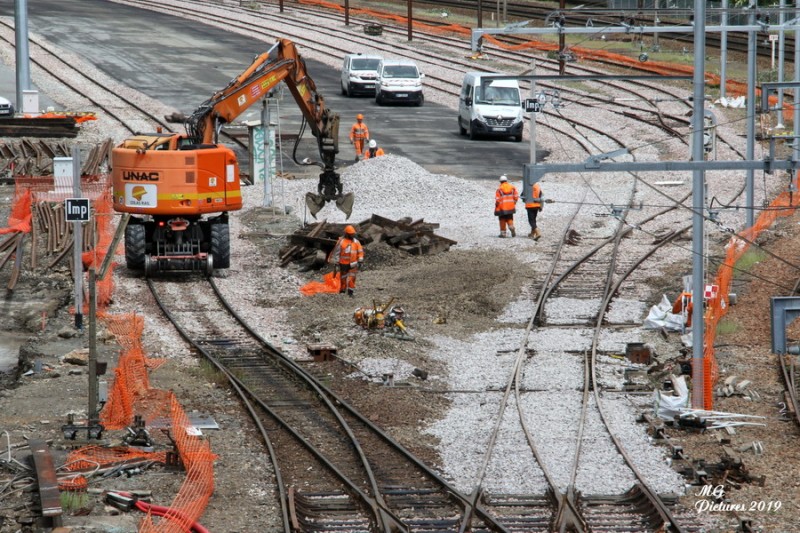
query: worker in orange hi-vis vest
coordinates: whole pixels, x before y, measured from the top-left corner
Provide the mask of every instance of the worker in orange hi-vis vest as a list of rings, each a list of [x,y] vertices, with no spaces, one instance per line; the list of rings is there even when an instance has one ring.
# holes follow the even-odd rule
[[[540,232],[537,226],[537,217],[543,206],[542,199],[542,193],[540,183],[538,182],[533,184],[532,191],[532,198],[526,200],[525,206],[531,230],[529,237],[538,240],[541,236]]]
[[[354,145],[355,151],[355,161],[358,161],[363,154],[366,144],[370,140],[369,131],[367,126],[363,121],[363,114],[358,113],[356,117],[356,122],[352,125],[349,137],[350,142]]]
[[[495,208],[494,212],[495,216],[499,217],[500,231],[499,237],[503,238],[507,237],[507,227],[513,238],[516,234],[513,217],[516,210],[516,204],[519,199],[517,188],[508,182],[507,176],[503,175],[500,178],[500,185],[496,191],[495,200]]]
[[[692,322],[693,307],[692,300],[692,291],[683,291],[676,299],[673,304],[672,314],[685,314],[686,318],[685,324],[687,328],[691,328]]]
[[[356,275],[359,269],[363,265],[364,259],[364,251],[362,245],[356,238],[356,229],[351,225],[347,225],[344,231],[344,234],[337,242],[329,257],[329,262],[333,263],[334,267],[334,272],[340,274],[341,283],[339,292],[344,294],[345,290],[350,297],[354,296],[354,292],[356,285]]]
[[[377,141],[375,139],[371,139],[368,145],[368,149],[364,153],[364,160],[376,157],[386,155],[382,148],[378,147]]]

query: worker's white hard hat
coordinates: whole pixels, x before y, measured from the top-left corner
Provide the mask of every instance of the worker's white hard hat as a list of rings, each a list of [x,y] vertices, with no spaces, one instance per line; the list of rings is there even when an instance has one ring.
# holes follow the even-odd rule
[[[377,146],[377,142],[374,140],[370,140],[369,143],[369,148],[376,148]]]
[[[499,179],[500,182],[507,182],[508,180],[507,176],[505,175],[501,175]]]

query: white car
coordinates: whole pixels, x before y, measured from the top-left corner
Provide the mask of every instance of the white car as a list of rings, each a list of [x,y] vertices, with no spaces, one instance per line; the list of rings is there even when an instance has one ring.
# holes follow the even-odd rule
[[[377,68],[383,58],[378,55],[359,54],[347,54],[344,58],[341,77],[341,89],[343,95],[352,96],[359,94],[371,96],[375,94],[377,78]]]
[[[14,105],[7,99],[0,96],[0,117],[13,117],[15,112]]]
[[[391,102],[411,102],[418,106],[422,106],[424,102],[423,85],[424,74],[419,69],[414,61],[406,59],[386,59],[381,62],[378,68],[378,84],[375,94],[376,104],[381,105]]]

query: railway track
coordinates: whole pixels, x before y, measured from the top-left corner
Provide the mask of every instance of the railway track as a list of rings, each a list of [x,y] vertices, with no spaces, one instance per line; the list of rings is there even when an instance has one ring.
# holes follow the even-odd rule
[[[664,524],[674,531],[692,530],[679,519],[671,516],[670,508],[641,481],[628,492],[611,496],[584,494],[576,488],[577,465],[566,489],[553,477],[549,490],[539,494],[508,494],[476,489],[473,497],[462,494],[437,478],[436,474],[392,444],[382,434],[299,368],[276,353],[265,356],[270,350],[244,331],[246,327],[209,299],[168,303],[183,332],[232,381],[232,387],[240,392],[269,446],[273,450],[277,476],[282,480],[281,498],[285,530],[309,531],[322,527],[362,531],[390,531],[394,526],[411,531],[428,531],[437,526],[446,530],[501,531],[547,531],[581,525],[592,530],[655,531]],[[622,223],[611,236],[581,234],[584,240],[598,243],[598,253],[583,252],[586,256],[570,281],[573,285],[554,283],[552,297],[574,297],[584,294],[607,304],[623,283],[612,279],[611,270],[620,273],[635,268],[637,259],[618,260],[613,252],[601,259],[599,250],[618,245],[631,230]],[[603,418],[595,373],[597,351],[596,331],[591,358],[587,358],[582,423],[586,423],[589,411]],[[576,137],[573,121],[563,118],[565,124],[553,129]],[[597,312],[585,317],[600,328],[605,312],[600,306]],[[587,153],[596,153],[597,142],[584,139],[573,141],[584,146]],[[517,388],[525,367],[522,360],[512,385]],[[580,124],[585,130],[601,134],[603,129],[591,124]],[[547,325],[546,313],[538,317],[538,327]],[[317,464],[310,472],[299,469],[298,465]],[[185,298],[186,291],[178,295],[168,289],[171,299]],[[605,222],[607,214],[588,217]],[[598,275],[607,272],[602,284],[597,283]],[[516,405],[524,403],[517,389]],[[616,262],[621,266],[608,270],[608,265]],[[574,462],[579,463],[580,451],[576,451]],[[670,199],[680,205],[686,199]],[[631,197],[623,205],[636,204]],[[194,329],[201,323],[208,329]],[[303,384],[295,390],[286,388]],[[312,404],[320,410],[308,409]]]
[[[268,447],[279,484],[285,531],[345,530],[354,532],[393,531],[455,531],[461,526],[473,531],[497,532],[508,530],[479,506],[466,523],[462,523],[468,498],[461,494],[384,432],[357,412],[297,364],[284,356],[250,328],[223,297],[211,277],[203,281],[192,282],[192,291],[185,290],[184,283],[172,279],[159,281],[148,279],[147,285],[165,315],[185,339],[228,379],[251,415]]]
[[[691,9],[673,8],[615,9],[598,6],[592,7],[580,2],[572,2],[562,11],[552,5],[522,2],[505,2],[501,5],[483,4],[483,27],[495,27],[495,22],[486,20],[490,16],[500,12],[498,19],[512,23],[531,20],[533,26],[546,26],[562,18],[566,27],[619,27],[620,37],[614,40],[621,42],[634,42],[638,39],[635,29],[641,26],[685,26],[687,31],[680,33],[661,33],[657,42],[651,34],[647,36],[647,43],[641,42],[643,49],[658,52],[662,48],[682,49],[692,52],[693,40],[691,21],[693,14]],[[434,2],[416,2],[417,5],[424,5],[465,14],[474,14],[477,28],[478,14],[478,3],[473,0],[438,0]],[[746,55],[748,51],[748,35],[744,32],[731,31],[726,35],[728,52]],[[777,7],[759,7],[754,14],[760,22],[768,20],[773,24],[779,24],[782,11]],[[730,7],[728,13],[728,25],[747,24],[750,10],[739,7]],[[756,50],[758,56],[765,59],[771,59],[772,49],[766,31],[758,34]],[[720,33],[706,33],[706,46],[708,50],[720,51],[722,40]],[[708,8],[708,25],[722,24],[723,10]],[[786,31],[784,39],[786,52],[794,49],[794,33]],[[791,6],[783,11],[784,21],[795,18],[797,10]],[[415,16],[415,20],[431,24],[443,24],[441,20]],[[524,38],[504,35],[503,40],[512,43],[521,42]]]

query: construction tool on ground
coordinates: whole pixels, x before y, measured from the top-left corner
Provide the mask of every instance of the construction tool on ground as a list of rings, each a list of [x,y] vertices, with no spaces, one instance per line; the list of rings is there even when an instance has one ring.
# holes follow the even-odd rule
[[[155,133],[137,134],[125,140],[112,151],[113,206],[116,211],[132,214],[125,233],[126,264],[130,270],[144,270],[146,275],[161,271],[201,271],[211,275],[214,269],[228,268],[230,264],[230,245],[228,213],[242,208],[238,161],[233,149],[216,143],[221,126],[233,121],[254,103],[263,99],[281,81],[285,82],[304,116],[301,133],[308,124],[317,140],[321,162],[315,163],[324,170],[319,178],[318,194],[308,193],[307,202],[313,216],[330,200],[349,217],[353,203],[353,193],[343,194],[340,178],[334,168],[338,145],[339,115],[329,110],[308,73],[304,61],[291,41],[282,38],[266,52],[257,57],[247,69],[198,107],[185,122],[186,133]]]
[[[375,301],[371,307],[361,307],[356,309],[354,313],[354,321],[365,329],[371,332],[380,332],[383,336],[405,340],[415,340],[409,331],[405,324],[405,312],[403,308],[398,305],[393,305],[395,298],[391,298],[387,303],[382,305]]]

